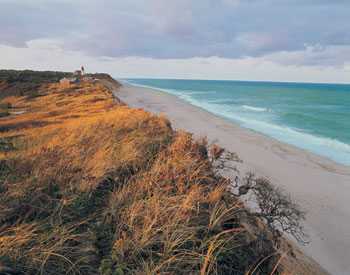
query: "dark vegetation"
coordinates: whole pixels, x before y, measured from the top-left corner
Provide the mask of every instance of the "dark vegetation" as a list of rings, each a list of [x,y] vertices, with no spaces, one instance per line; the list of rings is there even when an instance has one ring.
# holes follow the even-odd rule
[[[22,71],[16,70],[0,70],[0,99],[9,96],[26,96],[29,98],[34,98],[40,95],[39,91],[41,86],[48,84],[57,83],[61,79],[65,77],[71,77],[74,75],[70,72],[45,71],[41,71],[23,70]],[[95,74],[86,74],[88,76],[102,80],[106,80],[111,82],[115,85],[118,85],[118,82],[117,82],[107,74],[103,73],[99,73]]]
[[[72,75],[72,73],[65,72],[43,71],[37,71],[25,70],[21,71],[15,70],[0,70],[0,81],[5,81],[9,83],[26,83],[37,84],[41,85],[45,83],[53,83],[59,81],[61,78],[66,77]]]
[[[3,98],[7,96],[26,96],[32,98],[39,96],[38,90],[41,85],[46,84],[58,82],[61,78],[66,77],[71,75],[71,73],[63,72],[57,72],[45,71],[41,72],[28,70],[21,71],[13,70],[0,70],[0,98]]]
[[[278,232],[286,231],[299,239],[302,233],[300,222],[303,217],[302,211],[284,194],[265,180],[248,175],[241,178],[234,165],[239,159],[235,154],[229,153],[215,145],[208,145],[205,140],[194,140],[189,133],[173,131],[168,120],[151,114],[139,109],[132,109],[113,99],[107,87],[98,83],[82,83],[67,90],[56,84],[44,84],[39,86],[40,97],[30,98],[16,93],[1,100],[2,104],[10,103],[13,108],[21,107],[26,109],[26,113],[0,118],[0,127],[7,127],[0,135],[0,274],[96,274],[107,275],[140,274],[293,274],[317,274],[313,266],[287,241]],[[250,194],[254,195],[258,209],[249,210],[242,204],[241,197]],[[237,176],[234,182],[221,176],[221,171],[228,169]]]

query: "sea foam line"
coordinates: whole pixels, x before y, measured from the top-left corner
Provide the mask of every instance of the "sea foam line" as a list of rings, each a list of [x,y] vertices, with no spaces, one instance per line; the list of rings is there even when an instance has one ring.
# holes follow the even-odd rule
[[[247,105],[242,105],[242,108],[248,110],[258,112],[268,112],[269,110],[270,109],[260,107],[256,107]]]

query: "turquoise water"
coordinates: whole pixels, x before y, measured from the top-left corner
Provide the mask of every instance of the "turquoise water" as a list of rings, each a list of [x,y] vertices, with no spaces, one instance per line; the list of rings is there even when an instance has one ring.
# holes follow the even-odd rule
[[[128,79],[128,83],[156,88],[172,94],[194,105],[239,124],[244,127],[252,129],[279,140],[327,157],[340,163],[350,165],[350,85],[330,84],[285,83],[265,82],[225,81],[193,80],[142,79],[141,79]]]

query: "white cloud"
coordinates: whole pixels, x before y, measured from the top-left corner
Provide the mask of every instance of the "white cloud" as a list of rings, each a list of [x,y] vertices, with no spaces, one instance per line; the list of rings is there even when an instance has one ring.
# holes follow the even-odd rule
[[[277,63],[282,65],[307,66],[330,67],[335,67],[344,68],[345,64],[350,64],[350,45],[328,46],[324,46],[317,44],[315,45],[306,45],[305,49],[296,51],[282,51],[269,54],[264,56],[263,59]]]
[[[126,57],[122,58],[104,57],[94,57],[86,55],[78,51],[68,51],[61,48],[59,43],[55,46],[54,41],[36,41],[29,43],[30,47],[22,48],[17,48],[8,46],[0,45],[0,51],[2,56],[1,61],[2,68],[23,69],[48,70],[55,70],[72,71],[84,64],[88,72],[107,72],[117,78],[127,78],[138,77],[155,78],[159,77],[170,78],[213,79],[276,81],[328,82],[333,83],[350,83],[350,63],[345,64],[343,67],[332,67],[328,66],[324,67],[284,64],[278,61],[282,60],[274,55],[275,61],[271,56],[267,57],[251,57],[235,59],[231,59],[216,57],[180,59],[158,59],[139,57]]]
[[[58,51],[62,51],[63,49],[64,42],[58,39],[32,39],[34,40],[30,40],[25,43],[28,48],[31,49],[47,50]]]

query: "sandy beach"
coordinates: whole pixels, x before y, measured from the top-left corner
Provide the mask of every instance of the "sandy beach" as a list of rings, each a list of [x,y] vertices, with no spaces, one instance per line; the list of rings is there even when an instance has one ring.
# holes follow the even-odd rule
[[[210,113],[200,108],[193,106],[174,96],[161,91],[127,85],[125,85],[114,92],[118,97],[132,107],[143,108],[151,112],[165,114],[170,120],[174,128],[187,130],[198,137],[207,136],[210,141],[214,141],[228,150],[237,153],[244,162],[238,167],[244,172],[250,171],[260,176],[266,177],[275,184],[284,188],[292,197],[307,213],[305,228],[310,240],[310,244],[300,247],[304,252],[313,258],[332,274],[341,275],[350,274],[350,209],[349,205],[350,193],[350,167],[344,166],[327,159],[278,141],[255,132],[241,127],[231,122]]]

